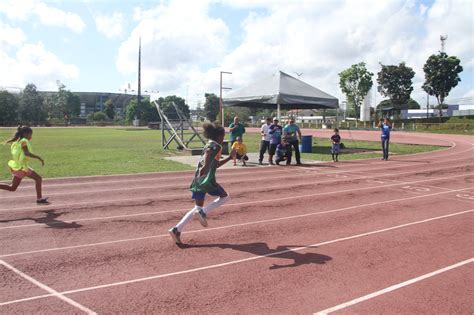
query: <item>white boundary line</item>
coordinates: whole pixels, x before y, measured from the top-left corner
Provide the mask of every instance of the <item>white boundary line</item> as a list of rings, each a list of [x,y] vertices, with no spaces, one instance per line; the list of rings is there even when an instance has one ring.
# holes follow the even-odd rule
[[[474,209],[464,211],[450,214],[431,218],[399,225],[383,229],[363,233],[341,238],[300,247],[258,256],[254,256],[242,259],[201,267],[169,273],[123,281],[107,284],[60,292],[60,294],[71,294],[119,286],[158,279],[168,277],[174,276],[223,267],[240,263],[257,260],[268,257],[276,256],[290,252],[297,252],[306,249],[326,245],[373,235],[406,227],[442,219],[456,216],[468,213],[474,212]],[[47,295],[42,295],[0,303],[0,306],[27,301],[39,299],[52,296],[52,293]]]
[[[96,315],[97,313],[84,306],[77,302],[67,297],[46,285],[40,282],[19,270],[2,260],[0,260],[0,264],[4,266],[18,275],[37,286],[46,291],[51,293],[47,296],[56,297],[69,304],[83,311],[88,314],[92,315]]]
[[[92,202],[77,202],[79,203],[57,204],[52,204],[51,206],[41,207],[23,207],[3,209],[0,208],[0,213],[5,212],[27,211],[31,210],[35,211],[40,210],[60,210],[66,206],[69,210],[72,207],[82,207],[91,206]],[[342,172],[320,173],[302,175],[299,177],[313,177],[316,175],[340,175],[341,173],[359,177],[360,178],[349,177],[351,178],[339,178],[335,180],[311,182],[309,184],[320,184],[326,183],[359,179],[379,178],[380,177],[366,176],[358,174],[353,171],[340,171]],[[111,205],[118,202],[126,202],[141,201],[147,203],[162,200],[159,198],[155,199],[147,197],[140,197],[136,198],[114,199],[102,201],[98,201],[93,204],[93,207],[97,207]],[[165,195],[162,197],[168,199],[171,198],[183,197],[189,196],[189,193],[179,193],[181,194],[169,195]],[[413,174],[413,171],[408,172],[388,174],[384,174],[384,176],[398,176],[406,174]],[[458,167],[470,166],[470,164],[465,164],[467,165],[455,166],[455,168]],[[421,173],[432,170],[422,170]],[[355,190],[364,189],[366,188],[358,188]],[[378,169],[375,168],[370,170],[373,171]],[[282,176],[282,178],[287,178],[287,176]],[[444,177],[440,179],[445,179],[448,177]],[[405,184],[410,182],[401,182]],[[5,199],[14,197],[6,197]],[[465,174],[460,176],[466,176]],[[281,188],[281,185],[277,186]]]
[[[406,182],[390,179],[388,180],[396,183],[384,185],[364,187],[360,188],[342,190],[320,193],[294,196],[253,201],[249,202],[245,202],[224,204],[222,207],[227,207],[239,205],[243,205],[287,200],[328,195],[363,190],[377,189],[401,185],[413,184],[430,181],[441,180],[463,177],[474,175],[474,173],[466,173],[466,174],[437,178],[431,178],[422,180]],[[156,211],[140,213],[98,217],[79,219],[74,219],[62,221],[58,224],[91,221],[95,221],[111,219],[135,217],[150,215],[157,215],[177,212],[188,211],[188,208],[179,209],[162,211]],[[0,227],[1,230],[20,228],[44,227],[44,223],[35,223],[33,224],[25,224]],[[354,176],[358,176],[358,178],[350,177],[346,179],[356,180],[360,180],[377,178],[379,177],[374,177],[358,175],[351,175]],[[323,184],[347,180],[345,179],[337,179],[328,181],[309,183],[307,184]],[[458,191],[447,188],[426,185],[422,185],[442,190],[446,192],[451,192]],[[0,210],[0,212],[13,212],[13,210],[5,211]],[[178,197],[182,195],[174,195]],[[403,175],[404,173],[398,174]]]
[[[291,216],[255,221],[210,228],[197,230],[191,230],[183,233],[183,234],[194,233],[200,233],[244,226],[281,221],[325,214],[346,211],[363,207],[373,206],[388,203],[397,202],[416,199],[435,196],[448,193],[464,191],[471,189],[472,188],[465,188],[456,190],[439,192],[437,193],[422,195],[418,195],[410,197],[389,200],[341,208],[318,212],[314,212]],[[61,247],[51,248],[32,251],[20,252],[0,255],[0,258],[11,257],[23,255],[40,253],[64,250],[83,248],[97,246],[121,243],[132,241],[142,241],[142,240],[158,238],[169,237],[169,233],[165,234],[155,235],[150,236],[101,242]],[[249,204],[253,204],[251,201]]]
[[[145,185],[128,188],[96,189],[88,189],[75,192],[59,192],[50,194],[50,196],[65,196],[85,194],[96,193],[103,193],[124,191],[128,192],[132,190],[154,189],[171,188],[180,188],[184,189],[188,187],[190,183],[175,183],[177,184],[161,185]],[[349,174],[354,173],[354,175],[363,176],[355,173],[362,172],[366,172],[368,169],[359,169],[349,170],[342,169],[337,171],[321,172],[314,172],[313,174],[303,173],[299,174],[298,178],[305,177],[314,177],[315,174],[321,175],[340,174]],[[269,174],[260,174],[263,176],[255,178],[253,177],[242,178],[238,181],[245,181],[245,180],[253,182],[273,180],[284,179],[291,178],[295,173],[289,173],[285,175],[281,175],[273,176],[269,171]],[[14,195],[10,195],[0,196],[0,200],[18,199],[19,196],[26,197],[35,195],[29,192],[25,193],[21,192]],[[370,171],[383,170],[394,168],[395,169],[407,167],[414,167],[418,165],[404,165],[394,166],[393,164],[387,165],[386,163],[384,167],[370,168]],[[462,158],[450,161],[450,163],[463,160],[467,160],[467,164],[453,166],[453,168],[474,165],[468,158]],[[226,176],[219,182],[224,183],[231,183],[236,181],[234,179]],[[403,172],[405,173],[383,174],[386,176],[404,174],[410,174],[414,172]],[[96,183],[78,183],[72,185],[75,186],[92,184]],[[430,164],[431,167],[434,164],[447,163],[443,161],[439,161]],[[302,169],[316,171],[312,168],[300,167],[297,169]],[[112,182],[96,182],[102,186]],[[253,175],[256,173],[246,173],[238,173],[237,175],[244,175],[246,174]],[[127,181],[118,181],[126,185]],[[148,179],[145,181],[156,181],[153,179]],[[190,175],[182,178],[186,178],[191,179]],[[9,209],[0,209],[1,212]],[[135,182],[142,182],[142,180],[138,180]],[[429,170],[421,170],[425,172]],[[62,185],[54,185],[58,187]]]
[[[313,314],[318,315],[325,315],[348,307],[390,292],[412,284],[426,279],[437,275],[456,268],[463,266],[470,263],[474,262],[474,258],[471,258],[460,262],[432,272],[423,275],[400,283],[372,293],[366,295],[344,303],[335,306],[318,312]]]

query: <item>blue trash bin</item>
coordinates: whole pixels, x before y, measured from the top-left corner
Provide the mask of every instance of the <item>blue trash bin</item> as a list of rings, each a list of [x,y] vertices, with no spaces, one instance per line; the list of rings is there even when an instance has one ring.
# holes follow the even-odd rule
[[[312,153],[312,136],[310,135],[305,135],[307,136],[302,136],[301,145],[300,143],[299,148],[300,152],[305,153]]]

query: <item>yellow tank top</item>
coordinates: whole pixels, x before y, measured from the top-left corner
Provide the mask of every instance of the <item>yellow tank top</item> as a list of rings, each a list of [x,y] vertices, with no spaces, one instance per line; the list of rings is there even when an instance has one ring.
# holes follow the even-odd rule
[[[29,162],[30,158],[26,156],[23,150],[23,147],[27,147],[29,152],[33,153],[32,152],[31,144],[29,140],[23,137],[22,139],[11,144],[11,148],[12,160],[8,161],[8,166],[15,171],[22,170],[27,171],[29,168]]]

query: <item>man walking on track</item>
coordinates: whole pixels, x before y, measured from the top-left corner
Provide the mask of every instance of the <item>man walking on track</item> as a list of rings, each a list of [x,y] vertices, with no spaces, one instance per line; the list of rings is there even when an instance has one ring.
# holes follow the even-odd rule
[[[260,147],[259,164],[262,165],[263,160],[265,152],[269,149],[269,147],[270,141],[272,136],[269,133],[269,128],[271,125],[271,119],[269,116],[266,120],[266,123],[262,125],[261,130],[262,139],[260,145]]]
[[[239,119],[236,115],[234,118],[234,122],[229,125],[230,135],[230,145],[232,146],[233,144],[239,136],[243,141],[243,135],[245,132],[245,128],[243,124],[239,122]]]
[[[299,147],[299,142],[301,142],[301,132],[299,128],[295,123],[294,118],[290,118],[288,123],[284,128],[283,133],[286,137],[289,144],[294,147],[296,162],[297,165],[302,165],[301,161]]]

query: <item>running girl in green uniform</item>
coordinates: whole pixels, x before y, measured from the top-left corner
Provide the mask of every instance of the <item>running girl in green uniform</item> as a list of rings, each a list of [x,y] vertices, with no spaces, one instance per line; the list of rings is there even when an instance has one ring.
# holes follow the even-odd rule
[[[35,180],[36,186],[37,200],[35,201],[39,204],[48,204],[47,198],[42,198],[42,178],[33,169],[29,167],[29,162],[30,158],[38,159],[44,166],[44,160],[40,157],[32,153],[31,141],[33,132],[31,128],[26,126],[19,126],[13,138],[6,142],[11,144],[11,149],[12,159],[7,163],[13,176],[11,185],[0,184],[0,189],[15,192],[22,180],[26,176]]]
[[[211,123],[205,123],[203,127],[204,129],[203,135],[209,140],[208,144],[204,147],[202,155],[197,167],[194,178],[189,189],[192,191],[192,197],[195,201],[195,206],[191,210],[187,212],[178,224],[169,230],[170,235],[177,244],[182,244],[180,237],[183,227],[192,219],[194,215],[197,215],[202,226],[207,227],[207,214],[212,210],[227,202],[230,198],[222,186],[217,183],[215,177],[216,169],[233,159],[236,153],[233,150],[227,159],[220,160],[222,148],[222,144],[225,136],[225,130],[222,126],[217,126]],[[213,202],[204,207],[204,202],[206,193],[212,196],[219,196]]]

